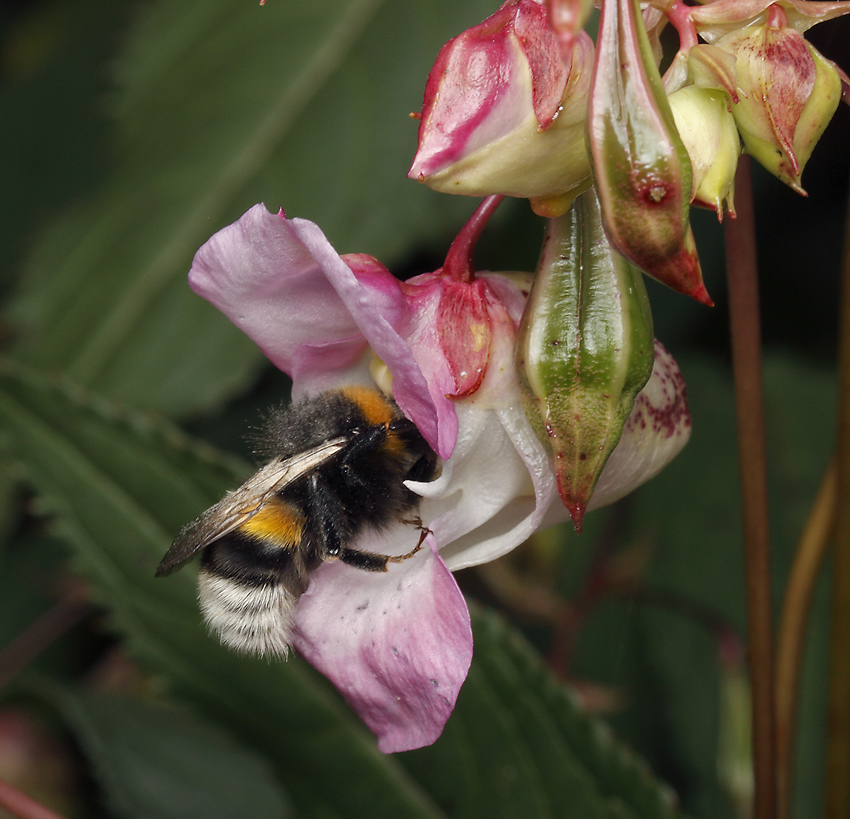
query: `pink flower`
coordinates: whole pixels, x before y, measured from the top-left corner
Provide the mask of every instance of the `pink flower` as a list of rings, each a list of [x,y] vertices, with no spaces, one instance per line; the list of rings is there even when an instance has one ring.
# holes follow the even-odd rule
[[[568,516],[559,503],[549,457],[523,414],[512,363],[515,334],[528,292],[526,275],[473,274],[465,261],[489,204],[485,203],[454,246],[442,270],[401,283],[373,258],[362,255],[340,257],[314,223],[272,214],[259,204],[211,238],[197,253],[189,275],[190,285],[249,335],[274,364],[292,376],[294,401],[330,388],[360,383],[391,388],[395,400],[443,460],[440,475],[430,483],[409,485],[424,498],[419,512],[432,533],[426,550],[383,573],[368,573],[336,561],[320,566],[295,610],[294,647],[332,681],[377,736],[379,750],[392,753],[433,743],[449,716],[471,661],[472,639],[467,606],[450,572],[494,559],[512,550],[542,525]],[[613,501],[655,474],[686,443],[690,425],[681,378],[670,355],[658,355],[655,374],[637,400],[632,417],[601,478],[593,506]],[[409,528],[363,537],[356,547],[388,554],[409,552]]]

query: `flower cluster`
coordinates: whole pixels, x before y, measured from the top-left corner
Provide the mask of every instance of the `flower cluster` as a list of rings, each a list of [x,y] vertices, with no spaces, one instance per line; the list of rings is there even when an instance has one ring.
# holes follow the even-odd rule
[[[493,202],[488,200],[458,237],[442,269],[401,283],[373,257],[359,254],[340,257],[314,223],[272,214],[259,204],[211,238],[197,253],[189,277],[191,287],[223,312],[261,347],[271,361],[292,377],[294,401],[337,387],[364,384],[386,387],[443,461],[437,480],[411,486],[423,499],[420,509],[432,550],[392,567],[388,574],[371,574],[335,561],[319,567],[295,611],[294,648],[332,680],[379,738],[379,748],[390,753],[431,743],[442,730],[471,662],[472,641],[467,607],[450,572],[497,558],[515,548],[539,528],[569,518],[560,502],[550,456],[524,413],[513,361],[516,335],[529,293],[530,275],[475,273],[468,267],[471,247]],[[658,472],[686,443],[690,429],[683,379],[671,356],[658,344],[651,378],[637,399],[624,432],[601,477],[592,508],[615,501]],[[401,555],[410,534],[401,527],[382,536],[369,534],[357,543],[361,549]]]
[[[637,0],[601,0],[599,32],[595,46],[581,29],[587,12],[573,0],[507,0],[491,18],[455,38],[443,47],[427,82],[419,132],[419,147],[409,174],[439,191],[475,195],[494,193],[528,197],[538,214],[557,216],[593,179],[602,205],[605,231],[616,250],[647,273],[678,290],[709,304],[687,218],[690,203],[733,213],[734,177],[741,146],[776,176],[801,193],[800,178],[810,154],[850,85],[846,75],[802,37],[808,27],[850,12],[850,1],[818,2],[811,0],[721,0],[691,7],[680,0],[653,0],[642,7]],[[661,31],[671,23],[681,44],[663,78],[659,74]]]
[[[733,178],[741,146],[797,191],[804,164],[837,105],[847,78],[801,37],[808,26],[850,11],[850,2],[721,0],[701,6],[658,0],[642,9],[637,0],[602,0],[597,42],[582,30],[592,6],[587,0],[507,0],[490,18],[445,44],[427,80],[417,151],[408,175],[441,192],[488,197],[458,235],[441,269],[401,282],[370,255],[339,256],[316,225],[256,206],[201,247],[190,271],[190,284],[254,340],[274,364],[292,377],[294,400],[348,384],[376,385],[392,397],[437,454],[442,466],[434,481],[408,484],[419,495],[429,548],[380,575],[332,561],[319,566],[295,611],[294,648],[332,680],[389,752],[419,747],[439,736],[470,665],[472,641],[468,612],[451,572],[503,556],[543,526],[570,519],[579,530],[585,511],[613,502],[658,472],[684,445],[691,430],[682,377],[670,354],[654,339],[642,271],[708,305],[688,216],[692,202],[734,215]],[[482,227],[505,195],[529,199],[534,211],[548,220],[537,273],[475,272],[470,258]],[[404,536],[391,531],[362,537],[356,548],[392,555],[404,554]],[[663,78],[659,74],[661,30],[670,22],[679,35],[680,48]]]

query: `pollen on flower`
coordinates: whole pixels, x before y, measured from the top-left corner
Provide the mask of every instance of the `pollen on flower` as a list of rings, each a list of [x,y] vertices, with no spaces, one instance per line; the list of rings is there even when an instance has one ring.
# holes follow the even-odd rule
[[[490,334],[488,325],[480,323],[472,323],[469,327],[469,331],[472,337],[472,347],[475,351],[479,351],[489,344],[490,340]]]

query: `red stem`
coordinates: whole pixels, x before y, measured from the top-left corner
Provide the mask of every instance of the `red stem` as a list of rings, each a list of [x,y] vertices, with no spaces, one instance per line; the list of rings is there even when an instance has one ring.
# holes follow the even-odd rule
[[[484,199],[458,234],[448,252],[442,270],[443,274],[457,281],[469,283],[474,279],[473,252],[481,233],[496,209],[505,197],[501,195],[491,195]]]
[[[740,473],[744,534],[748,625],[748,649],[753,708],[753,743],[755,788],[754,819],[775,819],[777,812],[774,664],[765,436],[758,284],[752,190],[748,157],[741,157],[735,182],[737,219],[725,221],[726,254]]]
[[[3,780],[0,780],[0,807],[18,819],[64,819],[59,815]]]
[[[695,26],[691,18],[691,7],[684,4],[681,0],[676,1],[664,11],[665,14],[676,30],[680,41],[679,51],[687,52],[692,47],[698,44],[698,38]]]

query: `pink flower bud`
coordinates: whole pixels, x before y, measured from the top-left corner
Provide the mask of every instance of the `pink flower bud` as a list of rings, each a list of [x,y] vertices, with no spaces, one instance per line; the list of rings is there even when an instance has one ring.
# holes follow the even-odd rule
[[[419,146],[408,176],[442,192],[479,196],[497,193],[514,196],[551,199],[586,187],[591,176],[584,141],[587,95],[593,58],[593,44],[585,32],[569,37],[573,45],[564,59],[562,38],[552,29],[546,7],[534,0],[509,0],[493,16],[448,42],[441,51],[427,81],[419,131]]]
[[[766,23],[729,34],[717,41],[717,46],[735,56],[738,82],[746,95],[731,109],[747,151],[772,173],[801,194],[805,193],[800,184],[802,171],[813,149],[835,111],[841,96],[841,81],[836,68],[809,44],[798,31],[789,26],[786,14],[778,4],[769,8]]]
[[[763,23],[771,7],[780,8],[787,18],[787,25],[802,34],[815,25],[850,13],[850,0],[780,0],[776,3],[772,0],[715,0],[715,2],[690,7],[690,16],[701,37],[709,43],[713,43],[724,36]]]

